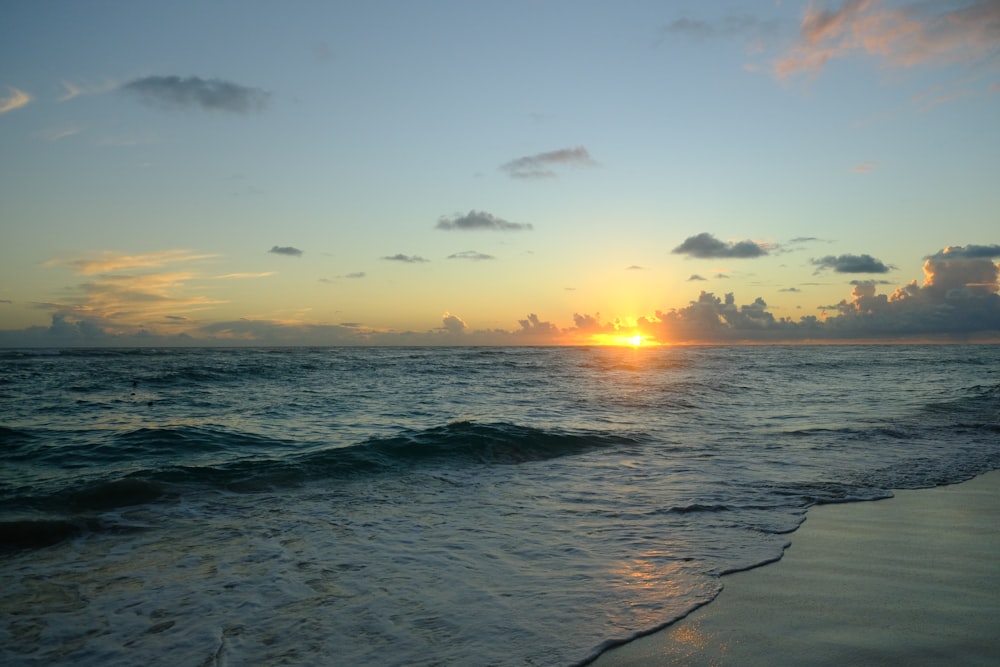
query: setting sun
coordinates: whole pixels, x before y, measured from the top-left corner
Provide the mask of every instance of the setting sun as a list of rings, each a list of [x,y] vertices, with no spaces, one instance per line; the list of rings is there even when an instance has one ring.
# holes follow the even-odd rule
[[[642,335],[637,334],[633,336],[629,339],[632,346],[637,347],[641,345],[643,341]]]

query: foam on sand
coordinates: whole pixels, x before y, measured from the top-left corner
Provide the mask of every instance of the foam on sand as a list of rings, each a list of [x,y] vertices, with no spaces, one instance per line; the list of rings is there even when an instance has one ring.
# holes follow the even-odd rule
[[[791,535],[791,545],[780,562],[724,577],[725,588],[716,600],[662,631],[608,651],[593,663],[600,667],[662,665],[832,665],[861,664],[898,665],[996,665],[1000,645],[1000,471],[993,471],[962,484],[921,490],[897,491],[891,500],[812,507],[802,528]]]

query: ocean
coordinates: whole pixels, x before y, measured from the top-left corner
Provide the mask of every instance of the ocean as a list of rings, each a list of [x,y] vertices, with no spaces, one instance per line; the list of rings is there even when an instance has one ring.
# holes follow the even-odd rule
[[[955,483],[1000,466],[1000,346],[950,345],[843,346],[201,349],[1,350],[0,363],[0,662],[6,665],[582,665],[612,645],[651,631],[712,600],[721,588],[721,575],[777,560],[813,504],[879,499],[895,490]]]

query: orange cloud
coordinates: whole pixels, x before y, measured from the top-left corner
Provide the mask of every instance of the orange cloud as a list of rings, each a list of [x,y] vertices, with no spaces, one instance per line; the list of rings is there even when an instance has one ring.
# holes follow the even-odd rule
[[[223,303],[202,294],[190,294],[189,283],[199,278],[195,272],[182,270],[157,270],[169,265],[176,265],[207,258],[213,255],[196,254],[185,250],[168,250],[136,255],[107,252],[96,258],[64,259],[49,260],[46,265],[67,265],[78,274],[89,277],[86,281],[66,290],[66,296],[61,300],[43,305],[64,320],[70,322],[86,320],[94,323],[111,333],[133,331],[137,328],[155,326],[159,329],[175,329],[186,326],[187,320],[182,315]],[[135,268],[147,270],[142,272],[134,272]]]
[[[61,265],[67,265],[77,273],[84,275],[92,275],[139,268],[153,268],[173,264],[216,257],[210,254],[195,254],[187,250],[174,249],[135,255],[127,255],[119,253],[109,252],[102,253],[100,257],[94,258],[85,258],[69,260],[65,259],[52,259],[45,263],[46,266]]]
[[[996,45],[1000,35],[1000,4],[992,0],[981,0],[947,11],[931,14],[923,13],[926,4],[912,4],[899,7],[887,7],[879,0],[847,0],[839,9],[829,11],[812,2],[807,9],[800,27],[800,38],[787,54],[776,62],[774,70],[779,79],[802,73],[818,74],[829,60],[860,53],[884,58],[890,65],[906,67],[930,63],[969,62],[996,57]]]
[[[6,97],[0,97],[0,114],[6,113],[17,109],[27,105],[34,99],[30,94],[13,87],[7,87],[11,94]]]

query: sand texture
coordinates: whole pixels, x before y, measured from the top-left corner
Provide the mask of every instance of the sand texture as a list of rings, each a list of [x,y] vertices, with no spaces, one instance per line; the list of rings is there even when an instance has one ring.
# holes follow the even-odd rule
[[[922,490],[897,491],[894,498],[881,501],[812,507],[803,526],[790,536],[791,544],[780,562],[724,577],[725,588],[716,600],[668,628],[605,653],[594,664],[600,667],[662,665],[1000,665],[1000,470],[961,484]]]

